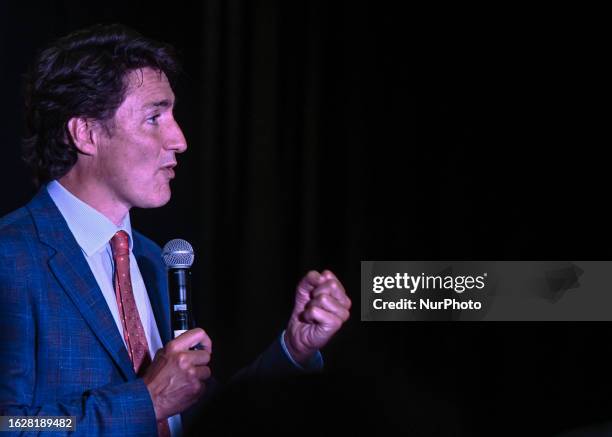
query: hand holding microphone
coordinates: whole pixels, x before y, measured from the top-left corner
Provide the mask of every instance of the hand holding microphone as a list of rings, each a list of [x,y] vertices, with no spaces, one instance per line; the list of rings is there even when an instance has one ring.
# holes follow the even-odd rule
[[[152,400],[157,420],[165,419],[183,411],[195,403],[204,392],[206,388],[205,382],[211,375],[211,371],[208,365],[212,350],[212,342],[206,333],[199,327],[185,332],[166,344],[164,348],[158,350],[153,361],[143,376],[143,380],[146,385]],[[198,343],[203,344],[207,350],[189,350]]]
[[[202,328],[194,328],[195,323],[191,311],[190,267],[193,263],[194,255],[192,246],[185,240],[176,239],[169,242],[164,246],[162,257],[168,269],[168,278],[172,325],[174,339],[157,352],[153,361],[143,377],[152,399],[157,420],[161,420],[183,411],[196,402],[206,389],[205,381],[212,375],[208,365],[212,351],[212,341]]]

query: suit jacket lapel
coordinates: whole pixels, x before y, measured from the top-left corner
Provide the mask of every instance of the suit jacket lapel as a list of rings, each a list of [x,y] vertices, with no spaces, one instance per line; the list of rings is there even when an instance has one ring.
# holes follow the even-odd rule
[[[136,376],[124,344],[105,299],[82,252],[61,214],[48,194],[44,186],[28,205],[42,242],[54,249],[55,253],[51,255],[48,261],[49,266],[57,279],[95,335],[117,365],[126,380],[134,380]]]

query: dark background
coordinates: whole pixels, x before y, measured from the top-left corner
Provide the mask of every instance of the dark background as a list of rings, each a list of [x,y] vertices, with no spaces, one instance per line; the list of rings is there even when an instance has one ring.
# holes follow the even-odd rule
[[[1,108],[0,216],[25,204],[35,191],[20,157],[22,102],[20,79],[37,50],[58,36],[97,22],[119,22],[178,48],[186,71],[178,90],[176,114],[190,146],[180,158],[171,202],[161,209],[132,211],[133,226],[160,244],[178,236],[192,242],[197,254],[193,271],[197,318],[215,342],[213,373],[223,382],[262,351],[282,330],[290,313],[295,285],[308,270],[330,268],[340,277],[355,305],[351,320],[325,350],[326,374],[275,384],[230,389],[204,416],[202,425],[222,434],[279,426],[281,430],[394,430],[420,435],[548,435],[567,428],[610,419],[610,325],[606,323],[364,323],[359,322],[359,260],[485,259],[490,260],[611,259],[609,165],[606,159],[609,91],[604,92],[603,27],[594,20],[597,11],[437,11],[428,14],[389,7],[395,2],[251,1],[217,0],[202,2],[105,2],[94,5],[78,1],[3,2],[0,10]]]

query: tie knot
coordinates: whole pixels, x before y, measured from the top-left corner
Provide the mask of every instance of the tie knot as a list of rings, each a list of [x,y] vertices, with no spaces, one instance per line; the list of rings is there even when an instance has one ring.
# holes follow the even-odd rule
[[[129,252],[129,236],[125,231],[121,230],[114,235],[111,240],[111,248],[113,253],[113,257],[116,258],[120,256],[126,256]]]

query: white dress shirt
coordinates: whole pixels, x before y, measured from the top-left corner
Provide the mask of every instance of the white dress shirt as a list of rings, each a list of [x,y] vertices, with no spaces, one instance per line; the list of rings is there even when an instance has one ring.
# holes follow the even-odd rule
[[[58,181],[54,180],[47,185],[48,192],[64,218],[69,228],[80,247],[101,290],[117,326],[119,334],[123,339],[123,329],[115,294],[113,278],[113,271],[114,267],[110,240],[119,230],[123,230],[129,235],[130,263],[130,273],[135,301],[146,337],[151,358],[163,346],[143,279],[132,251],[133,243],[129,212],[125,217],[121,225],[117,226],[105,216],[75,196],[63,187]],[[180,415],[176,415],[169,418],[169,426],[173,437],[182,435]]]

